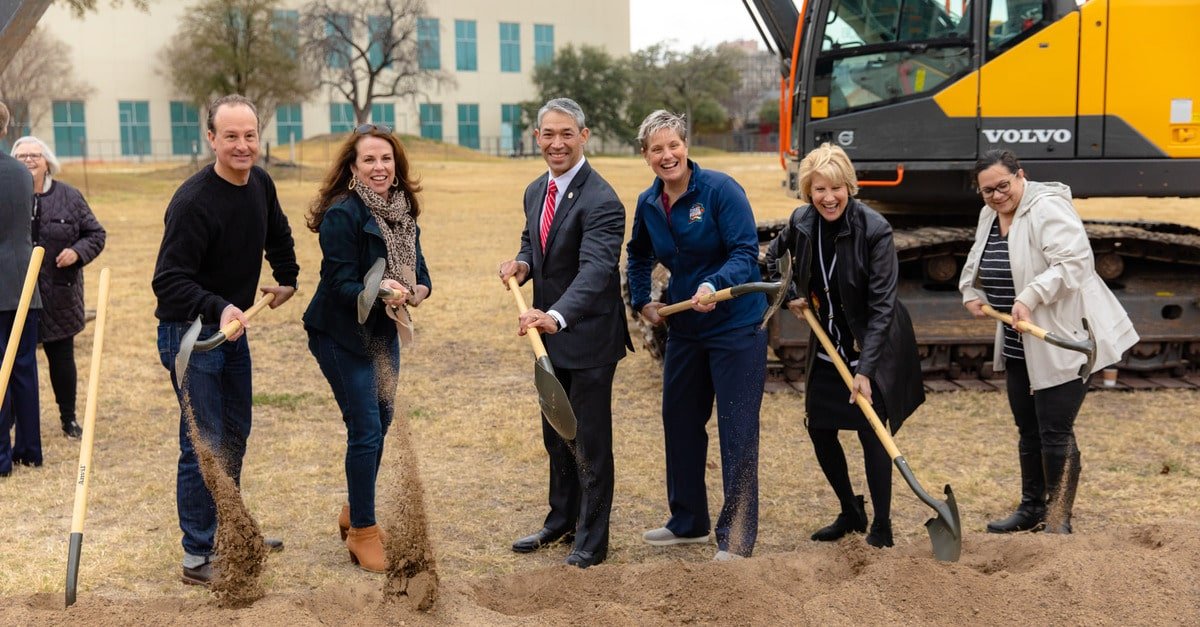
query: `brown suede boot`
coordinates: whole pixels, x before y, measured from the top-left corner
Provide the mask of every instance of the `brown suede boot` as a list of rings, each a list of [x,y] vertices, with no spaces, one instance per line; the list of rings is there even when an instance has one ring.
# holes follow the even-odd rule
[[[343,505],[343,507],[338,517],[338,523],[341,539],[345,541],[351,525],[350,522],[350,512],[349,503]]]
[[[379,532],[378,524],[363,528],[357,528],[351,527],[348,531],[346,546],[350,554],[351,561],[363,569],[371,572],[382,573],[387,571],[387,558]]]

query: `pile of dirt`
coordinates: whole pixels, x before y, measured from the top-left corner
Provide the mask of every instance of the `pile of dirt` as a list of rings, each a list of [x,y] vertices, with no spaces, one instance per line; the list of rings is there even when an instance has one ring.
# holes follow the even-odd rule
[[[926,537],[883,550],[868,548],[857,534],[831,544],[805,543],[795,551],[724,563],[663,561],[641,564],[604,564],[584,570],[558,565],[495,577],[446,582],[438,605],[427,614],[389,596],[373,583],[347,584],[303,594],[271,594],[246,610],[221,609],[200,601],[175,598],[110,599],[81,595],[76,605],[64,611],[60,594],[0,599],[0,614],[10,624],[144,624],[187,625],[217,623],[313,625],[320,624],[660,625],[686,623],[751,625],[766,624],[1129,624],[1191,624],[1200,613],[1200,524],[1193,522],[1114,527],[1104,531],[1067,536],[1040,534],[995,535],[968,533],[959,563],[934,561]]]
[[[258,525],[244,504],[239,488],[226,470],[226,466],[199,433],[189,396],[185,392],[183,399],[184,413],[191,441],[196,454],[204,481],[215,502],[218,521],[215,546],[216,557],[214,578],[209,587],[219,606],[229,608],[247,607],[264,596],[265,592],[260,580],[266,553],[261,532]]]

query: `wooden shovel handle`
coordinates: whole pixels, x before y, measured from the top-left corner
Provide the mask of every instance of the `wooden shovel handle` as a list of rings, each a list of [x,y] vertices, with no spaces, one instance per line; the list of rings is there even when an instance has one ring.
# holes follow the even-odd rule
[[[30,261],[19,298],[13,324],[0,367],[0,406],[5,397],[19,347],[21,337],[34,291],[37,287],[37,279],[42,263],[44,255],[44,247],[36,246],[32,248]]]
[[[1022,332],[1027,332],[1042,340],[1046,340],[1047,331],[1038,326],[1026,321],[1020,321],[1015,327]],[[999,312],[986,303],[981,306],[985,314],[1012,326],[1013,324],[1013,319],[1011,315]]]
[[[547,352],[542,341],[538,330],[534,328],[529,328],[527,333],[533,348],[536,358],[540,359],[547,356]],[[514,295],[519,312],[522,314],[529,310],[524,299],[519,286],[515,277],[510,276],[507,281],[510,290]]]
[[[82,533],[87,509],[87,496],[90,477],[99,387],[99,377],[106,325],[110,283],[110,268],[104,268],[100,271],[96,321],[94,325],[93,348],[90,365],[78,470],[71,528],[71,533]]]
[[[733,298],[732,287],[723,289],[719,291],[702,296],[698,299],[701,304],[709,304],[729,300]],[[664,317],[690,309],[692,306],[690,299],[662,307],[658,311],[659,317]]]
[[[246,319],[250,319],[264,308],[271,304],[275,297],[275,293],[267,292],[250,308],[243,312]],[[230,337],[240,329],[242,328],[241,322],[236,319],[233,319],[219,330],[226,338]]]
[[[806,306],[803,310],[806,321],[829,356],[835,367],[850,390],[854,390],[853,377],[848,368],[838,353],[836,348],[824,331],[820,323],[811,309]],[[872,406],[860,393],[856,398],[856,403],[862,411],[892,460],[901,456],[891,436],[878,417]]]

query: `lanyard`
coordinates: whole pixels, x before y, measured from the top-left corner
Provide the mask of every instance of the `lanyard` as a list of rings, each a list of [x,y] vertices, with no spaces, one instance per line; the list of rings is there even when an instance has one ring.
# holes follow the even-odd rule
[[[846,355],[842,347],[840,331],[834,321],[834,309],[830,292],[830,281],[835,280],[834,271],[837,261],[836,245],[828,269],[826,268],[823,250],[822,219],[818,217],[817,241],[818,245],[818,257],[827,307],[826,326],[840,355],[845,359]]]

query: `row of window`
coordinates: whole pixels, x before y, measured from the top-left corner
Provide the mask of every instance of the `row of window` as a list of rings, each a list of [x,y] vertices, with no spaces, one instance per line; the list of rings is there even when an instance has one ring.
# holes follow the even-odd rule
[[[419,65],[421,69],[436,70],[442,69],[440,50],[440,27],[438,18],[421,18],[418,22],[417,36]],[[460,71],[478,71],[476,20],[454,20],[455,42],[455,70]],[[499,22],[499,48],[500,72],[521,72],[521,27],[519,23]],[[553,62],[554,52],[554,25],[533,24],[534,40],[533,46],[535,66]]]
[[[84,101],[53,101],[52,106],[54,146],[57,155],[65,157],[84,156],[87,140]],[[149,101],[119,101],[118,107],[121,154],[127,156],[151,155]],[[191,155],[201,149],[201,127],[198,107],[186,102],[172,101],[170,105],[171,153],[177,155]],[[282,145],[304,139],[302,108],[300,104],[285,104],[276,109],[277,141]],[[459,146],[480,149],[479,104],[457,104],[457,132]],[[501,104],[501,149],[508,152],[522,148],[521,108],[516,104]],[[423,138],[443,141],[443,109],[441,104],[421,103],[419,107],[420,133]],[[329,106],[330,133],[347,133],[355,128],[356,118],[352,104],[332,102]],[[371,108],[371,122],[395,128],[395,105],[391,103],[374,103]]]

